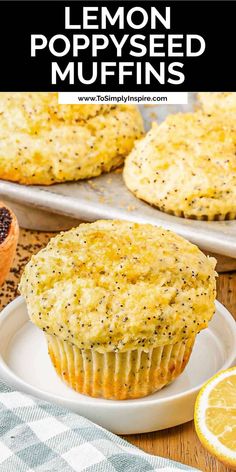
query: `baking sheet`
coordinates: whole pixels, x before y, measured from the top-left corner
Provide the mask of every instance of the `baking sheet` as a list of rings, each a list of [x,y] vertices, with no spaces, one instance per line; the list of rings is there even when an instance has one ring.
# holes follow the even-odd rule
[[[213,221],[213,222],[189,220],[169,215],[162,212],[139,200],[128,191],[123,182],[122,174],[119,170],[87,181],[74,182],[58,184],[49,187],[41,186],[25,186],[4,181],[0,181],[0,198],[5,199],[32,207],[37,207],[51,212],[69,216],[79,220],[90,221],[100,218],[117,218],[140,222],[147,222],[173,230],[206,250],[231,257],[236,257],[236,221]],[[195,94],[190,93],[188,105],[175,105],[141,106],[141,110],[144,117],[146,129],[149,129],[151,122],[156,119],[160,122],[165,118],[167,114],[179,111],[187,111],[193,109],[196,99]]]

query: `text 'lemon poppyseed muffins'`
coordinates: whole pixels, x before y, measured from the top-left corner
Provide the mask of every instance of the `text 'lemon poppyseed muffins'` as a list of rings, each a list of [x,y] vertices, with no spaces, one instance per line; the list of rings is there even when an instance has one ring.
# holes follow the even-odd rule
[[[124,179],[127,186],[137,197],[155,206],[164,212],[188,218],[203,220],[213,220],[236,219],[236,120],[223,119],[218,115],[212,117],[199,112],[197,113],[182,113],[171,115],[159,126],[155,124],[143,139],[138,142],[126,160],[124,171]]]
[[[214,312],[215,288],[215,259],[207,257],[195,246],[172,232],[150,225],[108,220],[80,226],[57,236],[27,264],[21,280],[20,291],[26,300],[30,319],[45,332],[50,356],[57,373],[74,389],[83,394],[117,400],[141,397],[155,392],[176,378],[183,370],[188,362],[197,333],[206,327]]]
[[[214,113],[225,114],[232,114],[236,115],[236,92],[202,92],[198,94],[198,99],[205,113],[210,113],[210,114]]]
[[[130,105],[58,105],[57,100],[57,93],[0,93],[0,178],[27,184],[36,184],[49,185],[54,183],[93,177],[98,176],[103,172],[107,172],[123,163],[124,158],[132,148],[135,140],[143,134],[143,124],[141,115],[137,107]]]

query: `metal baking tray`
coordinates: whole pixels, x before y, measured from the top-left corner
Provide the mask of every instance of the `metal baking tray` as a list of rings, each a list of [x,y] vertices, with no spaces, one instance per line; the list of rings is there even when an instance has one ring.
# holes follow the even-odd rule
[[[11,205],[19,219],[21,226],[34,229],[49,230],[60,230],[76,225],[78,221],[92,221],[102,218],[122,219],[159,225],[176,232],[206,250],[214,253],[236,258],[236,221],[198,221],[171,216],[160,211],[141,201],[131,194],[125,186],[122,178],[122,174],[119,170],[87,181],[72,182],[47,186],[25,186],[0,180],[0,198]],[[165,105],[140,107],[144,117],[146,129],[150,128],[150,123],[156,119],[159,122],[163,120],[167,114],[179,111],[189,111],[195,106],[195,94],[189,94],[189,105]]]

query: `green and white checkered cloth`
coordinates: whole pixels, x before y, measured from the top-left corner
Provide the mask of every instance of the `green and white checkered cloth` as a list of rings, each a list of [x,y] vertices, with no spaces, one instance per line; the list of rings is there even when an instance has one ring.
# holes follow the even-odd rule
[[[13,390],[0,381],[0,472],[7,472],[130,472],[166,472],[197,471],[197,470],[167,459],[147,454],[115,435],[96,425],[90,421],[61,407]]]

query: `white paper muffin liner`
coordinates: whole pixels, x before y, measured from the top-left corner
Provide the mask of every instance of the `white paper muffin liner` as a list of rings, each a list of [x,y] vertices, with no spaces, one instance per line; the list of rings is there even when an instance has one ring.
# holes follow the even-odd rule
[[[198,215],[193,215],[185,214],[185,212],[181,210],[172,211],[170,210],[165,210],[165,211],[160,209],[160,210],[165,212],[165,213],[184,218],[188,219],[192,219],[202,221],[223,221],[232,220],[236,219],[236,213],[234,212],[228,212],[224,214],[208,215],[202,215],[196,216]]]
[[[172,345],[168,345],[152,348],[146,351],[141,348],[124,352],[114,352],[100,353],[93,349],[81,349],[76,346],[53,335],[47,335],[48,349],[53,364],[59,376],[73,389],[82,394],[109,399],[122,400],[143,397],[152,393],[160,389],[178,377],[184,369],[190,357],[195,340],[195,336],[187,340]]]

